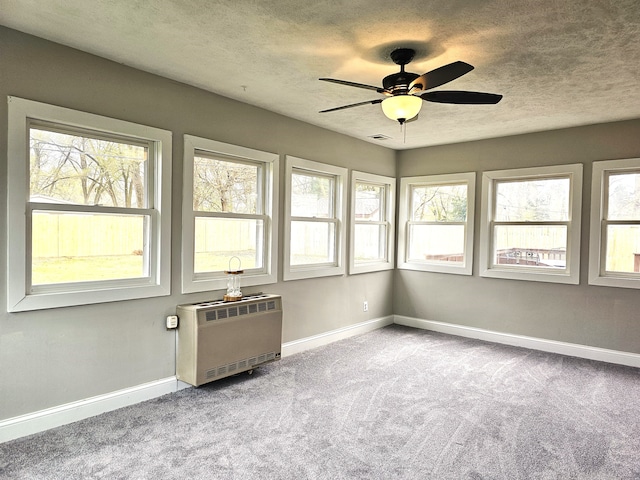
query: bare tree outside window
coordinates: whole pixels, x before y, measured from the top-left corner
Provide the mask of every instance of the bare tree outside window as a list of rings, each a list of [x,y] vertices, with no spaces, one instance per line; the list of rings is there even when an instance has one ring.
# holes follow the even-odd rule
[[[333,178],[317,175],[301,173],[294,173],[291,178],[292,190],[291,215],[305,217],[330,218],[333,214],[332,198],[333,192]]]
[[[264,266],[263,249],[265,221],[263,217],[262,190],[263,167],[260,163],[248,161],[220,158],[196,152],[193,159],[193,209],[195,213],[194,237],[194,272],[200,274],[223,271],[228,268],[229,259],[234,256],[240,258],[243,269],[257,269]]]
[[[409,230],[409,260],[454,264],[463,264],[465,255],[465,228],[467,217],[467,188],[466,184],[446,184],[414,185],[411,189],[411,220]]]
[[[148,146],[111,139],[97,138],[89,134],[61,132],[40,127],[30,127],[30,170],[29,181],[30,201],[34,204],[49,204],[51,208],[37,207],[32,214],[32,284],[39,285],[74,282],[108,280],[143,277],[148,274],[148,266],[145,261],[145,227],[149,222],[148,216],[141,212],[128,214],[125,209],[143,209],[147,207],[145,180],[147,174],[149,151]],[[53,204],[111,207],[120,209],[116,211],[57,211]]]
[[[449,221],[462,222],[466,221],[467,207],[467,186],[461,185],[441,185],[417,186],[412,189],[412,198],[413,212],[412,219],[416,221],[430,221],[445,222]]]
[[[259,165],[228,161],[202,156],[194,156],[194,192],[193,197],[194,211],[227,212],[250,214],[258,213],[258,187]]]
[[[30,195],[36,199],[45,198],[52,202],[68,203],[86,205],[99,205],[132,208],[145,208],[145,190],[144,179],[148,156],[148,147],[70,134],[35,128],[30,128],[30,145],[31,150],[30,169]]]

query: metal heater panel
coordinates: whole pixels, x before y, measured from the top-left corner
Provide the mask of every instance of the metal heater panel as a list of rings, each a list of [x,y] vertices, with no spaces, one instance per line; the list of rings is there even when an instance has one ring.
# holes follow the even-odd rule
[[[281,355],[282,320],[281,296],[273,295],[261,295],[234,302],[207,302],[191,305],[181,305],[176,308],[180,321],[178,331],[178,344],[176,366],[177,378],[194,386],[198,386],[208,382],[253,369],[260,365],[280,359]]]

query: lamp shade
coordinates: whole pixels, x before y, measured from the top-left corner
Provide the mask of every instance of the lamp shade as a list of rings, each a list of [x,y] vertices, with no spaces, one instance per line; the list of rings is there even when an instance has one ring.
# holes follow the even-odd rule
[[[390,119],[398,121],[402,123],[415,117],[420,111],[423,101],[420,97],[412,95],[404,94],[389,97],[382,101],[381,105],[384,114]]]

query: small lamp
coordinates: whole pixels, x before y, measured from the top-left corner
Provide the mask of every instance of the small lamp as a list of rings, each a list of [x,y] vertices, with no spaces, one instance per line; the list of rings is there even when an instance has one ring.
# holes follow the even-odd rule
[[[236,256],[232,256],[229,261],[229,269],[224,272],[227,276],[227,293],[223,297],[223,301],[237,301],[242,299],[242,293],[240,287],[240,278],[244,271],[241,268],[241,260]],[[236,270],[232,270],[231,265],[234,258],[238,261],[238,267]]]
[[[423,101],[421,97],[407,94],[402,94],[389,97],[382,101],[381,105],[384,114],[390,119],[395,120],[402,124],[406,121],[415,117],[420,111]]]

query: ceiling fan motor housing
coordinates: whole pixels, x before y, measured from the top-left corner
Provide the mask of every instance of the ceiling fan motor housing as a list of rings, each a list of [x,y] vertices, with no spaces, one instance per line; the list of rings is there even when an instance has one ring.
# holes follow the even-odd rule
[[[383,80],[383,86],[384,90],[389,91],[393,95],[408,94],[410,83],[421,75],[403,71],[386,76]]]
[[[401,67],[401,71],[387,76],[383,80],[383,89],[391,93],[392,96],[406,94],[409,92],[409,84],[421,75],[409,72],[405,72],[404,68],[406,64],[411,62],[415,55],[415,50],[408,48],[399,48],[392,51],[390,55],[391,60]]]

